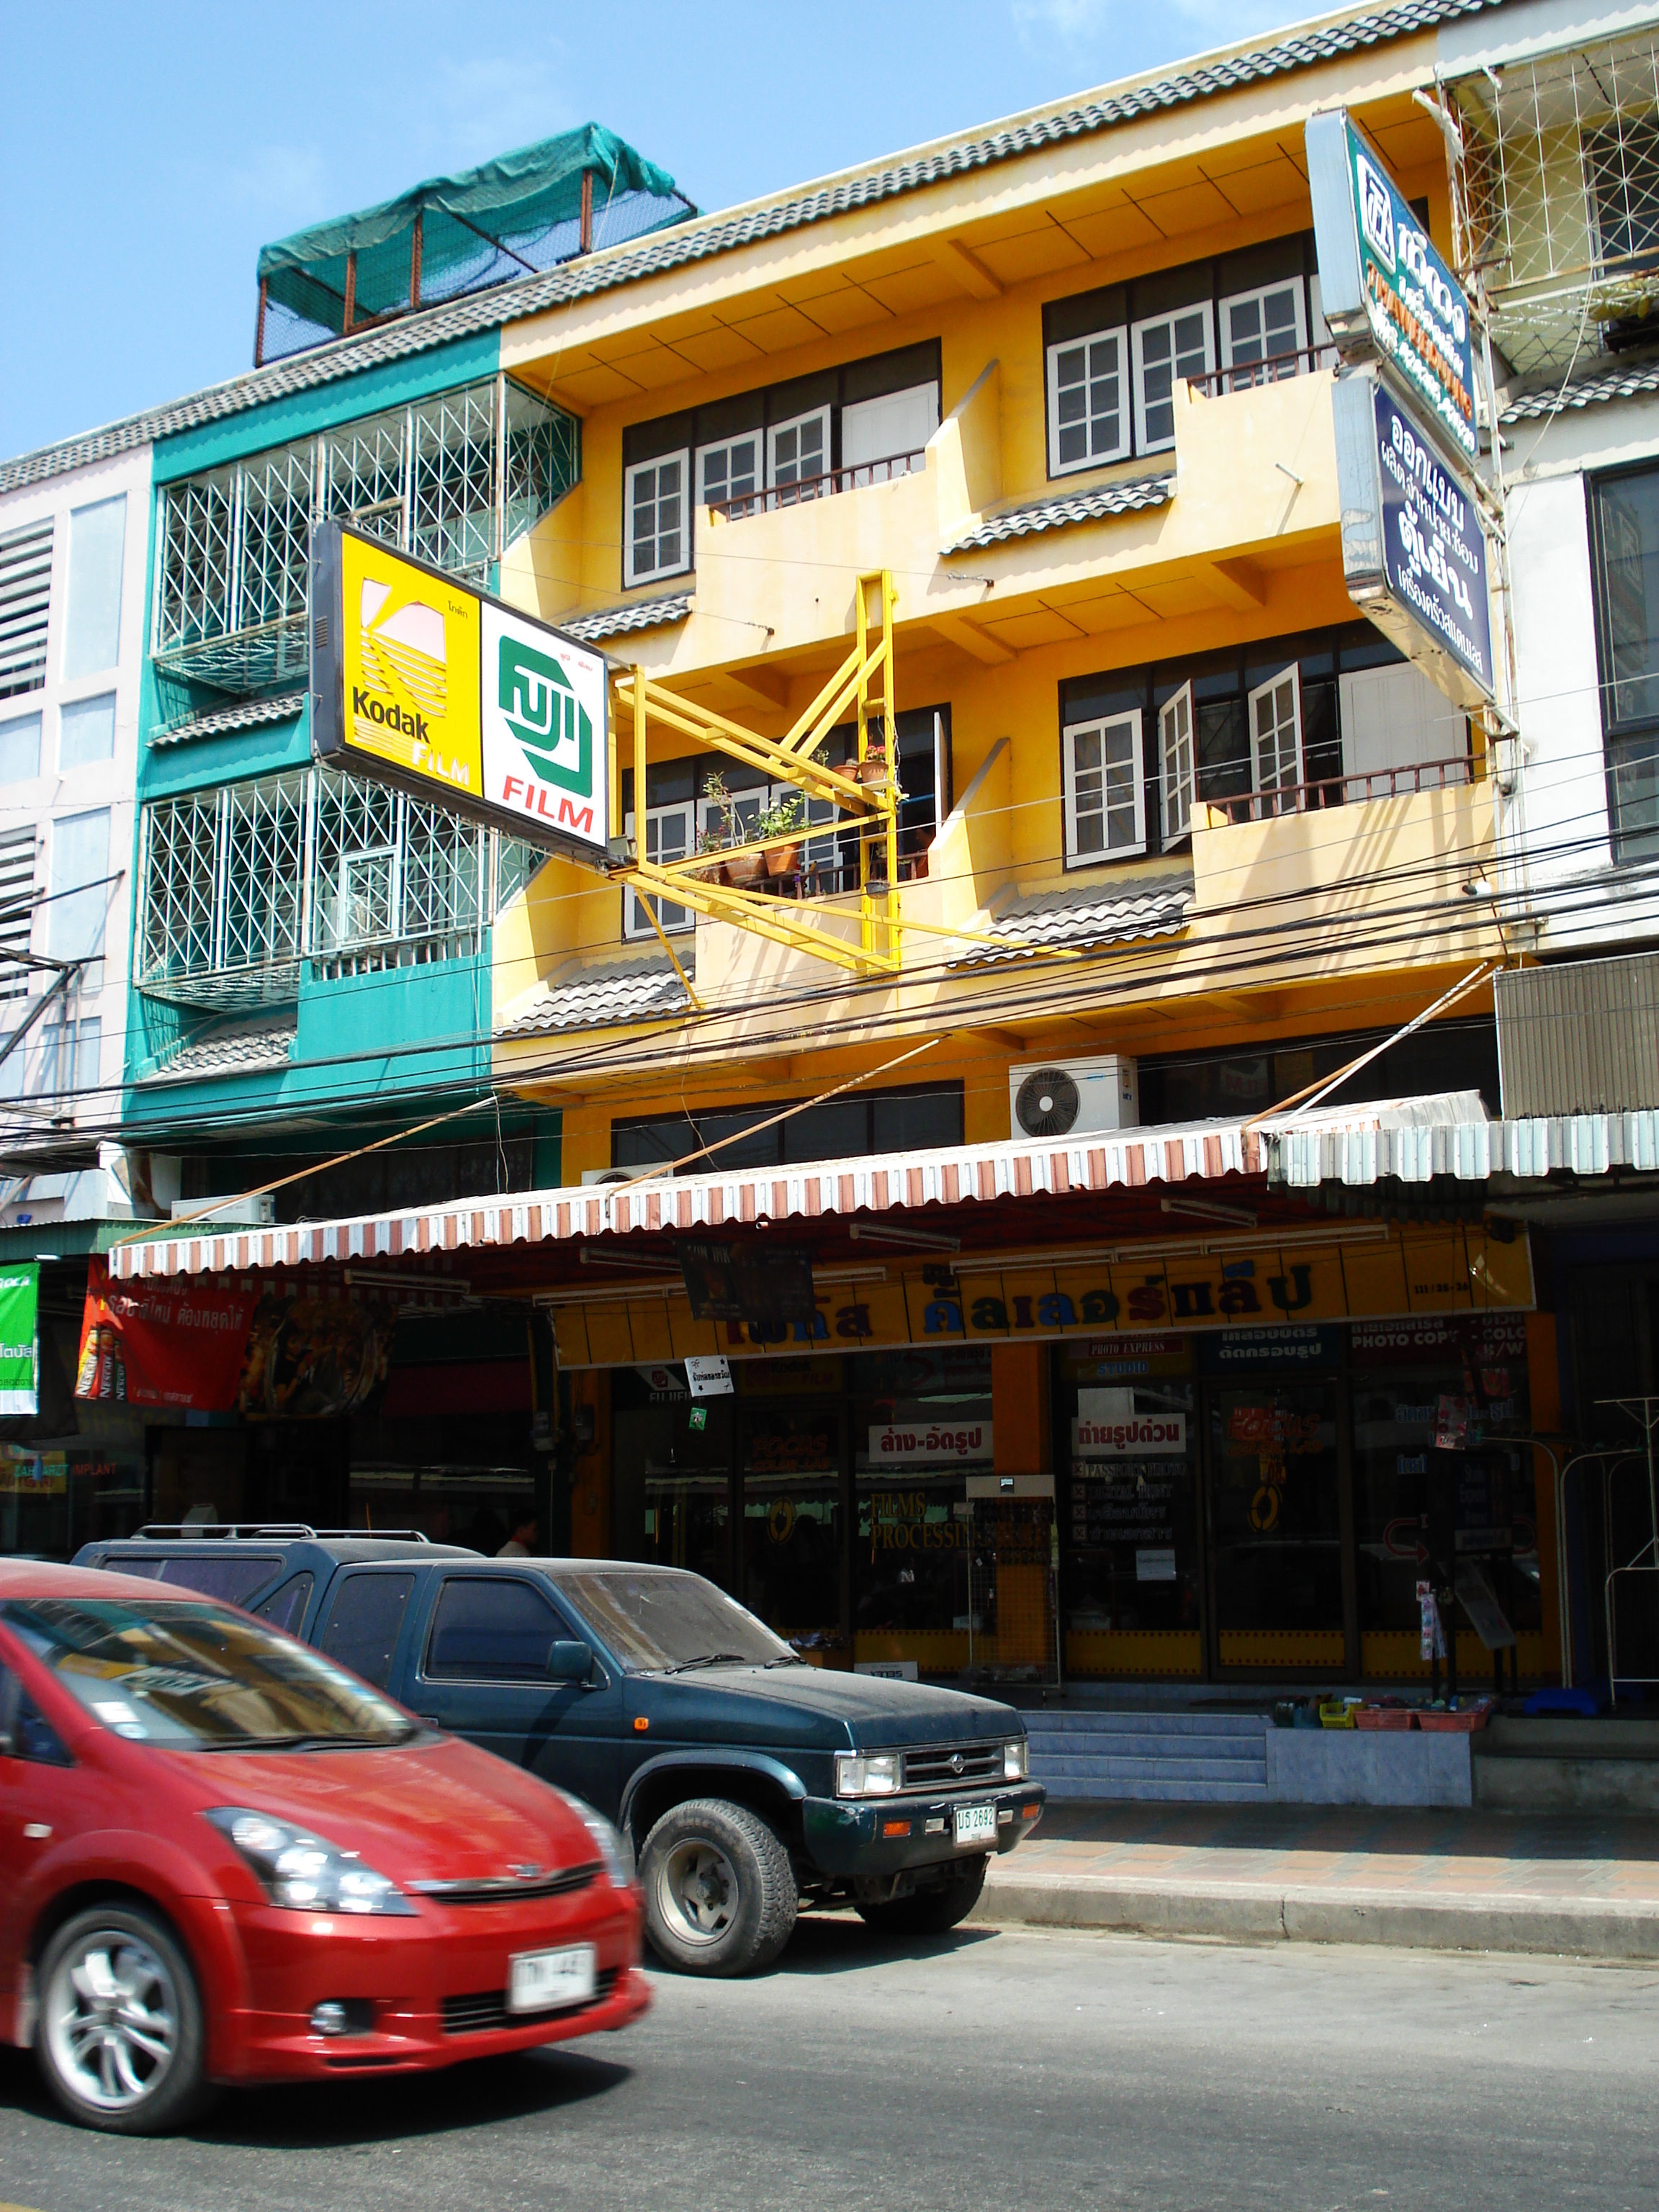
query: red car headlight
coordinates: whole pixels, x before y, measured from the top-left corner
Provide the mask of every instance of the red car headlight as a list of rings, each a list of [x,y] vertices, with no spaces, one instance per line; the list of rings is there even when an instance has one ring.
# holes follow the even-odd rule
[[[356,1854],[342,1849],[296,1826],[251,1808],[227,1807],[210,1810],[204,1816],[227,1836],[257,1877],[272,1904],[289,1910],[363,1915],[414,1915],[416,1909],[389,1879],[365,1864]]]

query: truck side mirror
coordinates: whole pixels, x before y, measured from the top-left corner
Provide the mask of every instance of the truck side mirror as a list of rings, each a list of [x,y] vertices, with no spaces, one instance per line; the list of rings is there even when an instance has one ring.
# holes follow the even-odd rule
[[[549,1650],[546,1668],[548,1677],[555,1681],[577,1682],[586,1680],[591,1672],[592,1659],[592,1648],[583,1641],[558,1640],[552,1643]]]

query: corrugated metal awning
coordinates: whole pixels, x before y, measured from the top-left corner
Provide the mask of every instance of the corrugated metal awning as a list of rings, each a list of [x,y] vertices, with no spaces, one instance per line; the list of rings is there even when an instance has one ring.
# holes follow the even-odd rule
[[[556,1245],[610,1235],[716,1230],[1027,1199],[1254,1176],[1303,1191],[1327,1182],[1364,1187],[1389,1176],[1419,1184],[1441,1175],[1479,1182],[1499,1171],[1529,1179],[1566,1167],[1589,1175],[1616,1166],[1659,1168],[1659,1114],[1580,1117],[1577,1121],[1498,1123],[1481,1118],[1478,1097],[1467,1094],[1382,1102],[1263,1123],[1218,1121],[1062,1139],[1030,1139],[609,1185],[594,1184],[295,1226],[178,1232],[122,1246],[111,1254],[112,1273],[122,1279],[261,1270],[277,1267],[387,1261],[467,1249]]]

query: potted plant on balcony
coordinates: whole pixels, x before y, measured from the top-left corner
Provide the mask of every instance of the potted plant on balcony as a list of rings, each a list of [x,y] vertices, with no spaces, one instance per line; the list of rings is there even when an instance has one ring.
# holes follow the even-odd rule
[[[740,850],[744,842],[744,826],[733,797],[722,775],[715,770],[704,778],[703,795],[711,804],[712,817],[698,839],[698,852],[725,855],[708,868],[698,872],[702,878],[733,888],[748,888],[766,877],[766,854]]]
[[[872,789],[884,788],[888,775],[888,761],[884,742],[878,741],[870,743],[865,758],[854,762],[850,770],[853,780],[861,786]]]
[[[788,798],[759,814],[753,836],[761,842],[787,835],[805,826],[806,805],[801,793],[792,793]],[[763,856],[769,878],[785,883],[798,875],[801,845],[796,842],[768,850]]]

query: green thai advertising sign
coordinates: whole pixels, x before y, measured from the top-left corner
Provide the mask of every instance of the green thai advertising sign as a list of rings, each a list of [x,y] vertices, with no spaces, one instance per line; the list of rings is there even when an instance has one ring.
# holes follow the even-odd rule
[[[1345,359],[1375,359],[1390,371],[1408,399],[1457,460],[1467,466],[1478,455],[1470,315],[1465,294],[1392,178],[1376,147],[1342,110],[1312,116],[1304,127],[1323,314]]]
[[[38,1412],[38,1331],[39,1269],[35,1262],[0,1266],[0,1415],[33,1415]]]

